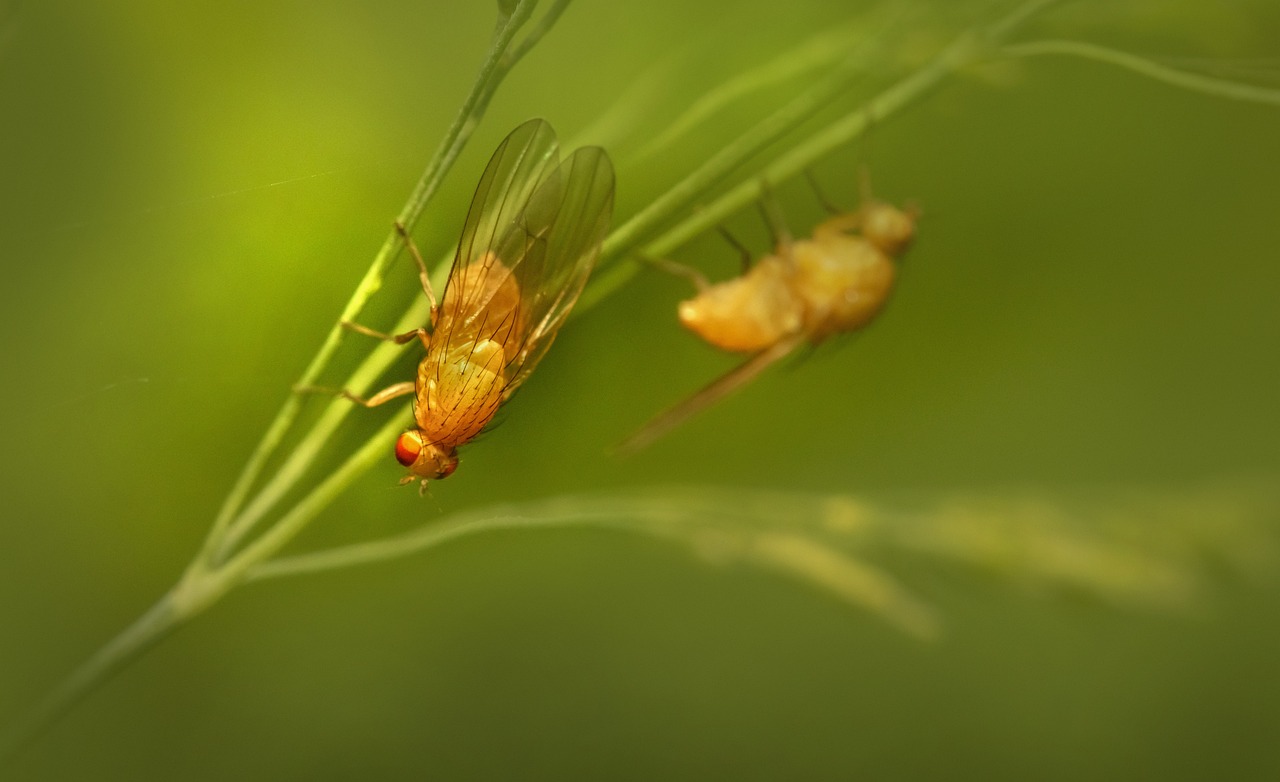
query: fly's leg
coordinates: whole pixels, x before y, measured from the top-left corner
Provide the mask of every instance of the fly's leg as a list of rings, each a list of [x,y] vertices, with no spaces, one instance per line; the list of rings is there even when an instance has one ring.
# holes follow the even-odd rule
[[[717,230],[726,241],[739,251],[742,259],[742,273],[745,274],[750,270],[752,261],[752,253],[747,247],[723,226],[717,226]]]
[[[830,200],[821,187],[811,169],[805,169],[804,175],[819,202],[827,212],[833,215],[840,215],[847,212]],[[860,192],[863,192],[863,176],[860,174]],[[860,168],[860,172],[865,173],[865,168]]]
[[[656,259],[643,256],[638,256],[643,262],[660,271],[689,280],[700,293],[711,286],[709,280],[698,270],[690,266],[666,259]]]
[[[396,398],[415,393],[415,384],[411,381],[405,381],[385,388],[366,399],[344,389],[338,389],[316,386],[295,386],[294,391],[298,393],[310,393],[336,395],[347,399],[352,402],[368,408],[376,407]]]
[[[761,191],[760,209],[774,242],[775,247],[779,250],[779,254],[788,255],[793,239],[782,213],[781,208],[767,180],[762,179],[760,187]]]
[[[416,338],[423,344],[424,348],[430,348],[430,334],[423,326],[401,334],[391,334],[380,332],[352,321],[342,321],[341,326],[350,331],[385,341],[390,341],[400,345],[406,344]]]
[[[395,227],[418,267],[420,280],[423,290],[429,301],[431,313],[431,322],[435,322],[438,306],[431,284],[429,272],[419,250],[402,222],[396,220]]]
[[[864,163],[858,166],[858,177],[859,203],[858,208],[852,211],[843,210],[828,199],[811,172],[806,170],[805,175],[818,200],[832,215],[815,230],[815,235],[823,230],[847,233],[863,231],[869,212],[882,204],[874,196],[871,184],[869,170]]]
[[[293,390],[297,393],[317,393],[341,396],[351,401],[366,407],[375,407],[395,398],[415,392],[415,384],[409,380],[388,387],[366,399],[342,389],[308,385],[295,385]],[[418,338],[425,348],[430,346],[430,333],[424,328],[419,328],[397,335],[383,333],[350,321],[341,321],[342,327],[354,332],[402,345]]]
[[[654,268],[664,272],[690,280],[700,294],[710,286],[710,282],[702,272],[690,266],[666,259],[654,259],[641,256],[642,260]],[[718,225],[717,230],[726,241],[740,253],[742,260],[742,273],[746,274],[750,270],[752,259],[752,252],[739,240],[722,225]]]
[[[865,163],[858,166],[858,183],[860,200],[865,203],[873,201],[874,197],[869,169]]]

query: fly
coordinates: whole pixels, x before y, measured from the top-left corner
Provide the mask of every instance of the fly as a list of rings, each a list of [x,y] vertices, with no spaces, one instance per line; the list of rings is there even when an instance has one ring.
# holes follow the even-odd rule
[[[814,229],[811,238],[792,240],[767,189],[762,205],[775,238],[775,251],[761,258],[740,276],[712,285],[697,270],[667,261],[655,262],[661,268],[691,279],[698,291],[694,297],[679,303],[677,313],[680,323],[708,343],[726,351],[750,354],[746,361],[676,405],[660,413],[618,446],[617,451],[627,453],[642,449],[699,412],[758,376],[762,371],[806,343],[817,344],[836,333],[858,330],[871,322],[887,302],[896,279],[897,262],[914,238],[916,215],[913,209],[902,209],[871,197],[865,183],[862,204],[852,212],[837,212]]]
[[[599,147],[580,147],[561,162],[555,133],[546,121],[536,118],[517,127],[500,144],[485,169],[472,200],[441,302],[437,304],[422,257],[399,225],[419,269],[424,291],[431,303],[430,325],[403,334],[387,335],[353,323],[343,323],[349,329],[403,345],[416,339],[426,350],[412,381],[396,383],[364,399],[345,390],[339,394],[369,408],[412,393],[415,425],[399,435],[394,446],[395,458],[410,471],[400,483],[419,481],[424,492],[429,481],[448,477],[458,468],[457,448],[476,437],[493,419],[499,407],[518,390],[548,350],[594,267],[613,212],[614,172],[607,153]]]

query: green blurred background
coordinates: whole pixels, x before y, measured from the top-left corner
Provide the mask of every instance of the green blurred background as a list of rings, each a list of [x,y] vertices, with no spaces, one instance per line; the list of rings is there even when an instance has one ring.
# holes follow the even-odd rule
[[[893,567],[938,606],[946,633],[927,644],[772,573],[708,567],[678,547],[604,530],[483,535],[387,565],[249,586],[178,632],[84,702],[7,771],[20,779],[895,779],[1280,779],[1280,591],[1224,573],[1196,609],[1172,614],[1113,608],[1073,594],[1030,592],[998,576],[901,560]],[[867,162],[881,196],[921,204],[925,215],[892,306],[870,330],[783,366],[634,459],[603,458],[606,446],[734,363],[678,330],[671,315],[687,284],[648,273],[570,325],[496,430],[465,449],[459,473],[420,500],[390,458],[359,481],[296,542],[300,550],[404,530],[452,509],[573,492],[680,483],[892,496],[1138,485],[1172,491],[1223,478],[1274,476],[1280,455],[1280,109],[1190,94],[1095,63],[1047,58],[963,75],[814,169],[834,201],[855,202],[857,164]],[[0,322],[6,370],[0,389],[0,725],[9,721],[164,592],[194,552],[233,479],[359,279],[470,85],[494,19],[489,2],[40,2],[9,3],[0,39]],[[847,2],[621,3],[579,0],[510,78],[417,234],[425,252],[438,257],[456,234],[474,181],[494,144],[523,118],[547,116],[568,143],[606,142],[618,163],[618,219],[630,216],[797,87],[786,84],[749,95],[655,159],[634,154],[705,91],[855,16],[865,6]],[[1029,29],[1195,59],[1277,84],[1280,11],[1275,3],[1075,3]],[[838,111],[904,71],[897,57],[930,52],[992,3],[941,3],[884,43],[895,62]],[[737,255],[712,235],[676,255],[718,277],[733,273]],[[376,326],[418,294],[410,268],[399,263],[369,317]],[[802,233],[823,213],[805,184],[778,185],[790,222]],[[750,209],[731,224],[762,250],[766,235]],[[371,413],[343,431],[354,445],[384,420]],[[368,346],[348,339],[337,363],[352,367]]]

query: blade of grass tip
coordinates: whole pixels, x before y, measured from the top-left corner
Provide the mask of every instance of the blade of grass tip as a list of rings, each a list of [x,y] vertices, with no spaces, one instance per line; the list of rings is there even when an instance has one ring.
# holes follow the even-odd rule
[[[505,76],[519,60],[549,29],[569,1],[559,2],[519,44],[519,56],[507,57],[517,32],[529,20],[537,0],[521,0],[500,7],[507,15],[500,16],[489,51],[470,93],[434,155],[418,181],[398,219],[407,227],[412,227],[469,139],[491,97]],[[222,537],[243,505],[250,489],[261,473],[263,467],[297,417],[303,402],[295,395],[289,395],[224,501],[199,556],[207,561],[224,547]],[[381,287],[387,267],[403,242],[398,232],[392,230],[318,351],[299,378],[298,385],[313,385],[332,359],[344,335],[340,322],[356,319],[369,299]]]
[[[1201,74],[1175,68],[1126,52],[1086,42],[1067,40],[1043,40],[1005,46],[999,50],[1000,54],[1010,58],[1050,55],[1074,56],[1120,67],[1169,85],[1222,98],[1280,106],[1280,90]]]

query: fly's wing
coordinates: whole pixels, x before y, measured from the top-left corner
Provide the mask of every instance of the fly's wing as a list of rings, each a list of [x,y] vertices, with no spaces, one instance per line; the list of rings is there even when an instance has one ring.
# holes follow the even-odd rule
[[[517,345],[506,371],[508,382],[503,395],[507,399],[530,374],[547,351],[584,286],[596,262],[611,219],[615,181],[612,165],[606,152],[597,146],[577,149],[539,185],[528,202],[521,225],[499,246],[504,262],[508,261],[520,290]]]
[[[629,455],[646,447],[709,406],[722,399],[751,381],[767,368],[789,354],[805,341],[805,335],[794,335],[753,355],[744,362],[712,382],[691,396],[655,416],[639,430],[615,447],[614,452],[620,455]]]
[[[502,247],[514,235],[523,234],[526,207],[538,187],[554,176],[558,166],[558,144],[552,127],[542,119],[534,119],[521,124],[499,144],[481,177],[468,212],[437,319],[438,328],[432,336],[432,355],[439,361],[475,339],[484,322],[487,306],[495,293],[510,287],[504,284],[511,273],[512,259],[501,257]]]

